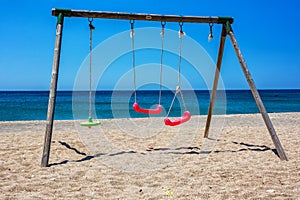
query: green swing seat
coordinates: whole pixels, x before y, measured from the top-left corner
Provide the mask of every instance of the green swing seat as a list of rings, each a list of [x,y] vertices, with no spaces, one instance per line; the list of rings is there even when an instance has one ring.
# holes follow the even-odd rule
[[[87,122],[83,122],[79,124],[82,126],[91,128],[93,126],[97,126],[101,124],[100,122],[93,122],[92,118],[90,117],[89,117]]]

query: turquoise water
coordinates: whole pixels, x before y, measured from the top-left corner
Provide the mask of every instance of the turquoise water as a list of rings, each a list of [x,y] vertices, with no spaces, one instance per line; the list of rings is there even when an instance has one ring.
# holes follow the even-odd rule
[[[47,115],[48,97],[49,91],[0,91],[0,121],[31,120],[45,120]],[[97,91],[95,97],[95,105],[94,118],[109,118],[138,117],[148,117],[148,115],[136,113],[132,110],[132,105],[134,101],[134,96],[132,91],[125,92]],[[80,119],[85,119],[88,115],[89,105],[88,92],[80,92],[74,93],[71,91],[58,91],[57,96],[55,115],[55,119],[59,120]],[[217,96],[214,113],[217,114],[234,114],[257,113],[259,112],[254,100],[250,91],[246,90],[229,90]],[[259,93],[268,112],[300,112],[300,90],[260,90]],[[208,91],[184,91],[183,94],[186,107],[193,115],[206,115],[208,108],[210,95]],[[158,103],[159,91],[138,91],[137,96],[137,100],[141,107],[149,108]],[[160,116],[165,116],[168,111],[174,95],[173,91],[163,91],[162,96],[161,103],[165,110]],[[183,111],[184,107],[180,97],[175,102],[170,112],[170,116],[179,116]]]

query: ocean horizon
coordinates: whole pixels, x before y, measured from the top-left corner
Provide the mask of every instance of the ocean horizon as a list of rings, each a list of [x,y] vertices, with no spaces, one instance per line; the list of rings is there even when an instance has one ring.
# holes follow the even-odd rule
[[[0,91],[0,121],[46,120],[48,104],[49,91]],[[101,119],[122,118],[138,118],[149,117],[149,115],[134,112],[132,108],[134,101],[134,95],[133,91],[120,91],[102,90],[93,92],[93,118]],[[172,117],[180,116],[185,110],[189,110],[192,115],[207,115],[210,98],[210,91],[206,90],[182,91],[184,103],[179,94],[175,100],[173,106],[170,110],[171,103],[174,96],[174,91],[166,90],[162,90],[161,103],[164,109],[158,117],[165,117],[170,109],[169,116]],[[54,120],[64,120],[87,119],[89,111],[89,91],[58,91],[57,96]],[[243,114],[260,113],[250,90],[222,90],[217,92],[217,96],[214,108],[214,114]],[[300,112],[300,89],[277,89],[271,90],[258,90],[266,109],[270,113],[291,112]],[[137,90],[137,101],[142,108],[150,108],[158,104],[159,95],[159,91],[155,90]],[[152,114],[151,117],[156,117]]]

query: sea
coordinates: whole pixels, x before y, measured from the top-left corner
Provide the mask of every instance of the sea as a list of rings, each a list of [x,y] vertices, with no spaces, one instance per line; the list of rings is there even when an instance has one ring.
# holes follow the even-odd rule
[[[135,93],[132,91],[97,91],[92,93],[92,102],[90,105],[89,92],[85,91],[58,91],[57,94],[54,119],[59,120],[88,119],[91,104],[91,112],[93,118],[101,119],[122,118],[138,118],[149,117],[149,114],[138,113],[133,110],[132,105],[135,101]],[[44,120],[46,120],[48,107],[49,91],[0,91],[0,121]],[[151,117],[163,117],[168,116],[173,117],[180,116],[186,109],[193,115],[207,115],[210,99],[210,91],[203,90],[189,91],[183,91],[175,95],[175,91],[170,91],[166,90],[161,93],[160,103],[164,108],[162,113]],[[213,112],[215,114],[237,114],[260,113],[250,90],[227,90],[225,91],[218,91],[217,94]],[[268,113],[293,112],[300,112],[300,90],[259,90],[259,93],[266,109]],[[153,109],[159,102],[159,91],[136,91],[136,100],[142,108],[149,109]],[[172,104],[173,98],[175,103]]]

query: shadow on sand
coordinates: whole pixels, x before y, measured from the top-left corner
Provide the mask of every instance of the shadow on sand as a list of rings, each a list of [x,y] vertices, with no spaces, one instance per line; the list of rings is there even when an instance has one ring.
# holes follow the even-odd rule
[[[81,159],[77,160],[64,160],[60,162],[53,163],[48,165],[49,167],[53,166],[66,164],[70,162],[82,162],[89,161],[89,160],[103,156],[116,156],[124,154],[139,154],[146,155],[148,151],[149,152],[154,151],[161,151],[162,153],[169,154],[175,154],[179,155],[190,154],[208,154],[212,152],[217,153],[229,152],[234,153],[244,151],[256,151],[258,152],[273,151],[273,153],[279,157],[279,156],[276,149],[271,149],[270,147],[263,145],[259,145],[249,144],[241,142],[238,142],[232,141],[233,144],[238,145],[243,147],[236,150],[225,150],[219,151],[221,150],[209,151],[203,151],[198,147],[194,146],[190,147],[182,147],[171,149],[173,148],[150,148],[145,150],[145,152],[127,151],[121,151],[116,153],[108,154],[103,153],[99,153],[92,155],[87,155],[86,153],[82,152],[71,146],[67,143],[65,142],[59,141],[59,143],[68,149],[73,151],[78,154],[84,156],[86,156]]]

